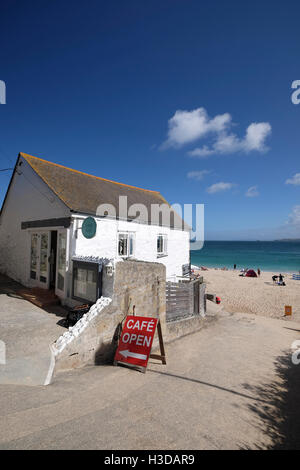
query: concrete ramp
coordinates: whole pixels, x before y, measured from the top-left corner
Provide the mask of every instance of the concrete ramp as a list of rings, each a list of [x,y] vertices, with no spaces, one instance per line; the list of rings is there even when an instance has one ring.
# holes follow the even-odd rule
[[[17,293],[20,288],[20,285],[6,277],[0,275],[0,384],[13,384],[34,386],[47,384],[47,379],[52,366],[52,354],[49,346],[61,335],[67,330],[59,324],[67,312],[62,307],[55,305],[50,307],[45,310],[20,297]]]
[[[9,384],[33,386],[45,385],[49,385],[49,377],[51,376],[52,366],[52,357],[51,357],[50,348],[48,355],[42,356],[39,353],[35,356],[11,359],[7,361],[6,365],[0,365],[0,385]]]

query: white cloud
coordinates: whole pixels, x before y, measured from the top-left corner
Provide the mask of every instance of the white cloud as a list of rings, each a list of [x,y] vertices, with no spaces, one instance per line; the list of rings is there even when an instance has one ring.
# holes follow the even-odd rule
[[[168,122],[168,133],[167,140],[162,144],[161,148],[164,149],[170,147],[180,147],[184,145],[195,141],[206,136],[210,133],[218,133],[224,131],[231,122],[231,116],[228,112],[222,115],[218,115],[211,119],[209,117],[206,110],[202,107],[191,111],[181,110],[177,110],[172,118]]]
[[[210,149],[205,145],[201,148],[197,148],[193,150],[188,152],[188,155],[195,157],[201,158],[205,158],[215,153],[215,151],[211,149]]]
[[[256,197],[260,194],[259,193],[257,189],[257,186],[253,186],[249,187],[245,194],[246,197],[251,197],[249,198]]]
[[[300,185],[300,173],[296,173],[292,178],[287,179],[285,183],[287,184],[296,185]]]
[[[265,144],[265,140],[271,134],[271,125],[268,123],[251,123],[247,129],[244,138],[240,138],[236,135],[232,133],[222,132],[217,135],[215,140],[210,149],[207,145],[201,148],[197,148],[187,153],[191,156],[208,156],[214,154],[227,154],[240,152],[244,153],[248,153],[252,151],[257,151],[262,153],[268,150]]]
[[[216,183],[207,188],[207,192],[210,194],[214,194],[218,192],[224,191],[232,189],[235,185],[236,184],[232,183],[218,182],[220,183]]]
[[[268,149],[265,145],[265,141],[267,137],[271,134],[271,125],[267,122],[262,122],[260,123],[253,123],[249,125],[247,129],[245,138],[243,142],[242,142],[246,152],[254,151],[255,150],[261,152],[268,150]]]
[[[201,107],[190,111],[186,110],[177,110],[173,116],[168,120],[168,129],[167,138],[160,147],[161,151],[167,148],[179,148],[205,138],[211,137],[212,141],[210,146],[206,145],[201,146],[189,151],[188,155],[201,158],[207,157],[213,154],[224,154],[240,152],[247,153],[254,151],[263,152],[268,151],[265,142],[271,133],[271,125],[267,122],[255,122],[250,124],[247,128],[244,137],[239,137],[231,131],[233,124],[230,113],[226,113],[210,118],[205,108]]]
[[[237,152],[241,150],[242,146],[241,142],[236,135],[232,134],[226,134],[224,133],[217,137],[217,138],[215,142],[212,147],[212,151],[215,153],[222,154],[233,153]]]
[[[192,171],[187,173],[187,177],[191,179],[198,180],[196,181],[201,181],[204,177],[205,175],[210,173],[210,170],[203,170],[199,171]]]
[[[297,205],[293,207],[291,214],[289,214],[289,218],[287,222],[288,226],[289,225],[295,226],[300,228],[300,205]]]

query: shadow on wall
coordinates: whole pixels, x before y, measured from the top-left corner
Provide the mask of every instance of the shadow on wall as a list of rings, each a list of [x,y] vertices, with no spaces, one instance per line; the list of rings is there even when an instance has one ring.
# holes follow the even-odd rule
[[[299,404],[300,382],[300,365],[294,365],[291,360],[291,353],[287,351],[286,355],[278,357],[275,364],[277,380],[257,387],[252,387],[246,384],[244,386],[247,391],[250,391],[268,404],[265,404],[257,401],[256,405],[248,405],[251,412],[257,415],[261,423],[259,426],[261,431],[272,440],[272,444],[266,447],[263,443],[259,443],[254,446],[255,449],[280,450],[295,450],[300,448],[300,408]]]
[[[16,294],[17,291],[23,288],[23,286],[19,283],[15,281],[7,276],[3,274],[0,274],[0,295],[4,294],[12,297],[21,298],[21,297]]]
[[[102,343],[98,349],[97,350],[94,357],[94,365],[98,366],[101,365],[113,364],[114,358],[118,345],[119,339],[121,335],[122,329],[122,322],[120,322],[117,326],[114,333],[111,343]]]
[[[124,303],[125,305],[124,310],[126,313],[122,321],[118,323],[113,335],[111,343],[102,343],[95,353],[94,364],[96,365],[113,364],[116,351],[118,347],[120,337],[121,337],[123,327],[123,323],[127,315],[134,315],[135,311],[135,305],[132,305],[132,299],[130,296],[130,291],[127,287],[124,294]]]

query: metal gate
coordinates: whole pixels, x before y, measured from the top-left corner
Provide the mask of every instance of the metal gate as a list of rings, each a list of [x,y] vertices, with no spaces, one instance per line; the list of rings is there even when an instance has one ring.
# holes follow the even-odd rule
[[[203,312],[205,308],[204,301],[204,295],[201,295],[205,287],[201,280],[194,280],[194,281],[178,283],[172,282],[166,282],[166,320],[171,321],[196,315],[198,315]]]

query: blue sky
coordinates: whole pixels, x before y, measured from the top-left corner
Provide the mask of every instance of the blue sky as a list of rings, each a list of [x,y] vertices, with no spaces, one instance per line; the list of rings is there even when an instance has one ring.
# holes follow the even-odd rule
[[[281,237],[300,237],[300,174],[299,154],[300,142],[300,106],[291,103],[292,82],[300,78],[299,48],[300,40],[299,23],[300,3],[295,1],[276,2],[266,1],[237,2],[180,0],[124,1],[11,1],[2,0],[0,8],[0,79],[6,83],[6,105],[0,105],[0,154],[1,168],[11,167],[20,151],[44,158],[83,171],[137,186],[159,190],[170,203],[205,203],[205,233],[207,239],[271,239]],[[10,177],[10,172],[0,172],[0,198],[3,199]]]

